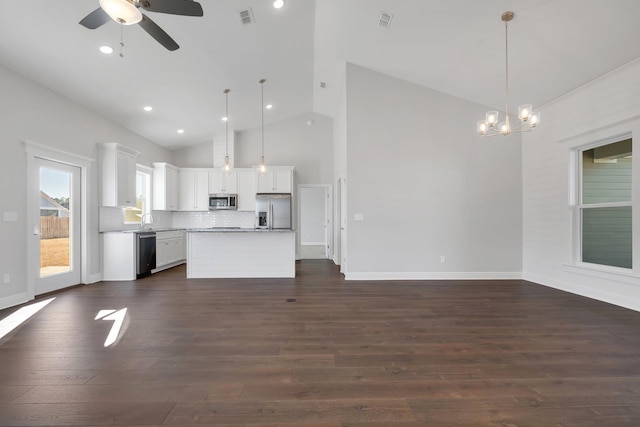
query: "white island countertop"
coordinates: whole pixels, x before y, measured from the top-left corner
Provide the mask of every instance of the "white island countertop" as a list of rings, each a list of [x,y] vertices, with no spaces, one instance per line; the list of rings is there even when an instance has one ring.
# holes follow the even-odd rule
[[[187,278],[295,278],[295,231],[286,229],[218,228],[196,228],[187,230]]]

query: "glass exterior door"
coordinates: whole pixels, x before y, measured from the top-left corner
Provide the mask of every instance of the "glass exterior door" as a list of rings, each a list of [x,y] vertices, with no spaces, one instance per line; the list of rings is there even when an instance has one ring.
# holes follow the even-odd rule
[[[34,226],[34,233],[39,239],[39,273],[36,277],[35,290],[36,295],[75,285],[80,283],[80,214],[79,209],[80,203],[80,168],[65,164],[43,159],[37,159],[39,178],[39,195],[38,216],[39,220]]]

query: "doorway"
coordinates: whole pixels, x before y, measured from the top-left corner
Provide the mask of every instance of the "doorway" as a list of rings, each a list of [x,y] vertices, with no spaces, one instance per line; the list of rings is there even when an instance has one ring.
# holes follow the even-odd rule
[[[337,198],[337,207],[336,212],[338,224],[336,236],[336,253],[334,260],[340,267],[340,272],[346,275],[347,267],[346,263],[347,247],[347,185],[346,176],[343,175],[342,177],[338,179],[336,184]]]
[[[38,274],[34,276],[34,294],[38,295],[81,283],[81,252],[80,177],[81,171],[80,167],[41,158],[34,159],[35,171],[38,175],[38,197],[39,203],[34,207],[36,212],[31,213],[38,219],[34,222],[33,237],[39,241],[36,246],[39,263],[38,268]]]
[[[298,185],[300,221],[299,228],[300,259],[326,259],[331,257],[332,246],[331,242],[332,234],[332,208],[331,185],[309,185]]]

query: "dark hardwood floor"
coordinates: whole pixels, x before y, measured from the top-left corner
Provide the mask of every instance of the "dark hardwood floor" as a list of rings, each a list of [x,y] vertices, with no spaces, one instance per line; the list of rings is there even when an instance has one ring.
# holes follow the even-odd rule
[[[180,426],[323,427],[522,426],[640,426],[640,313],[605,304],[523,281],[406,281],[345,282],[334,264],[323,259],[297,262],[297,279],[186,280],[184,265],[135,282],[105,282],[59,292],[52,303],[0,342],[0,426],[106,425],[131,426],[167,425]],[[94,319],[99,310],[125,308],[129,311],[121,337],[113,347],[104,348],[103,343],[114,322]],[[1,319],[16,309],[0,311]]]

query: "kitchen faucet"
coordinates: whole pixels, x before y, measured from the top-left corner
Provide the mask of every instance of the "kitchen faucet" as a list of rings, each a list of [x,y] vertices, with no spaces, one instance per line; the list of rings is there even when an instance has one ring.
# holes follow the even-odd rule
[[[140,225],[141,225],[141,229],[144,229],[145,224],[144,220],[146,216],[149,216],[149,222],[146,224],[152,224],[154,220],[153,219],[153,215],[152,217],[151,213],[146,213],[141,216],[141,220]]]

